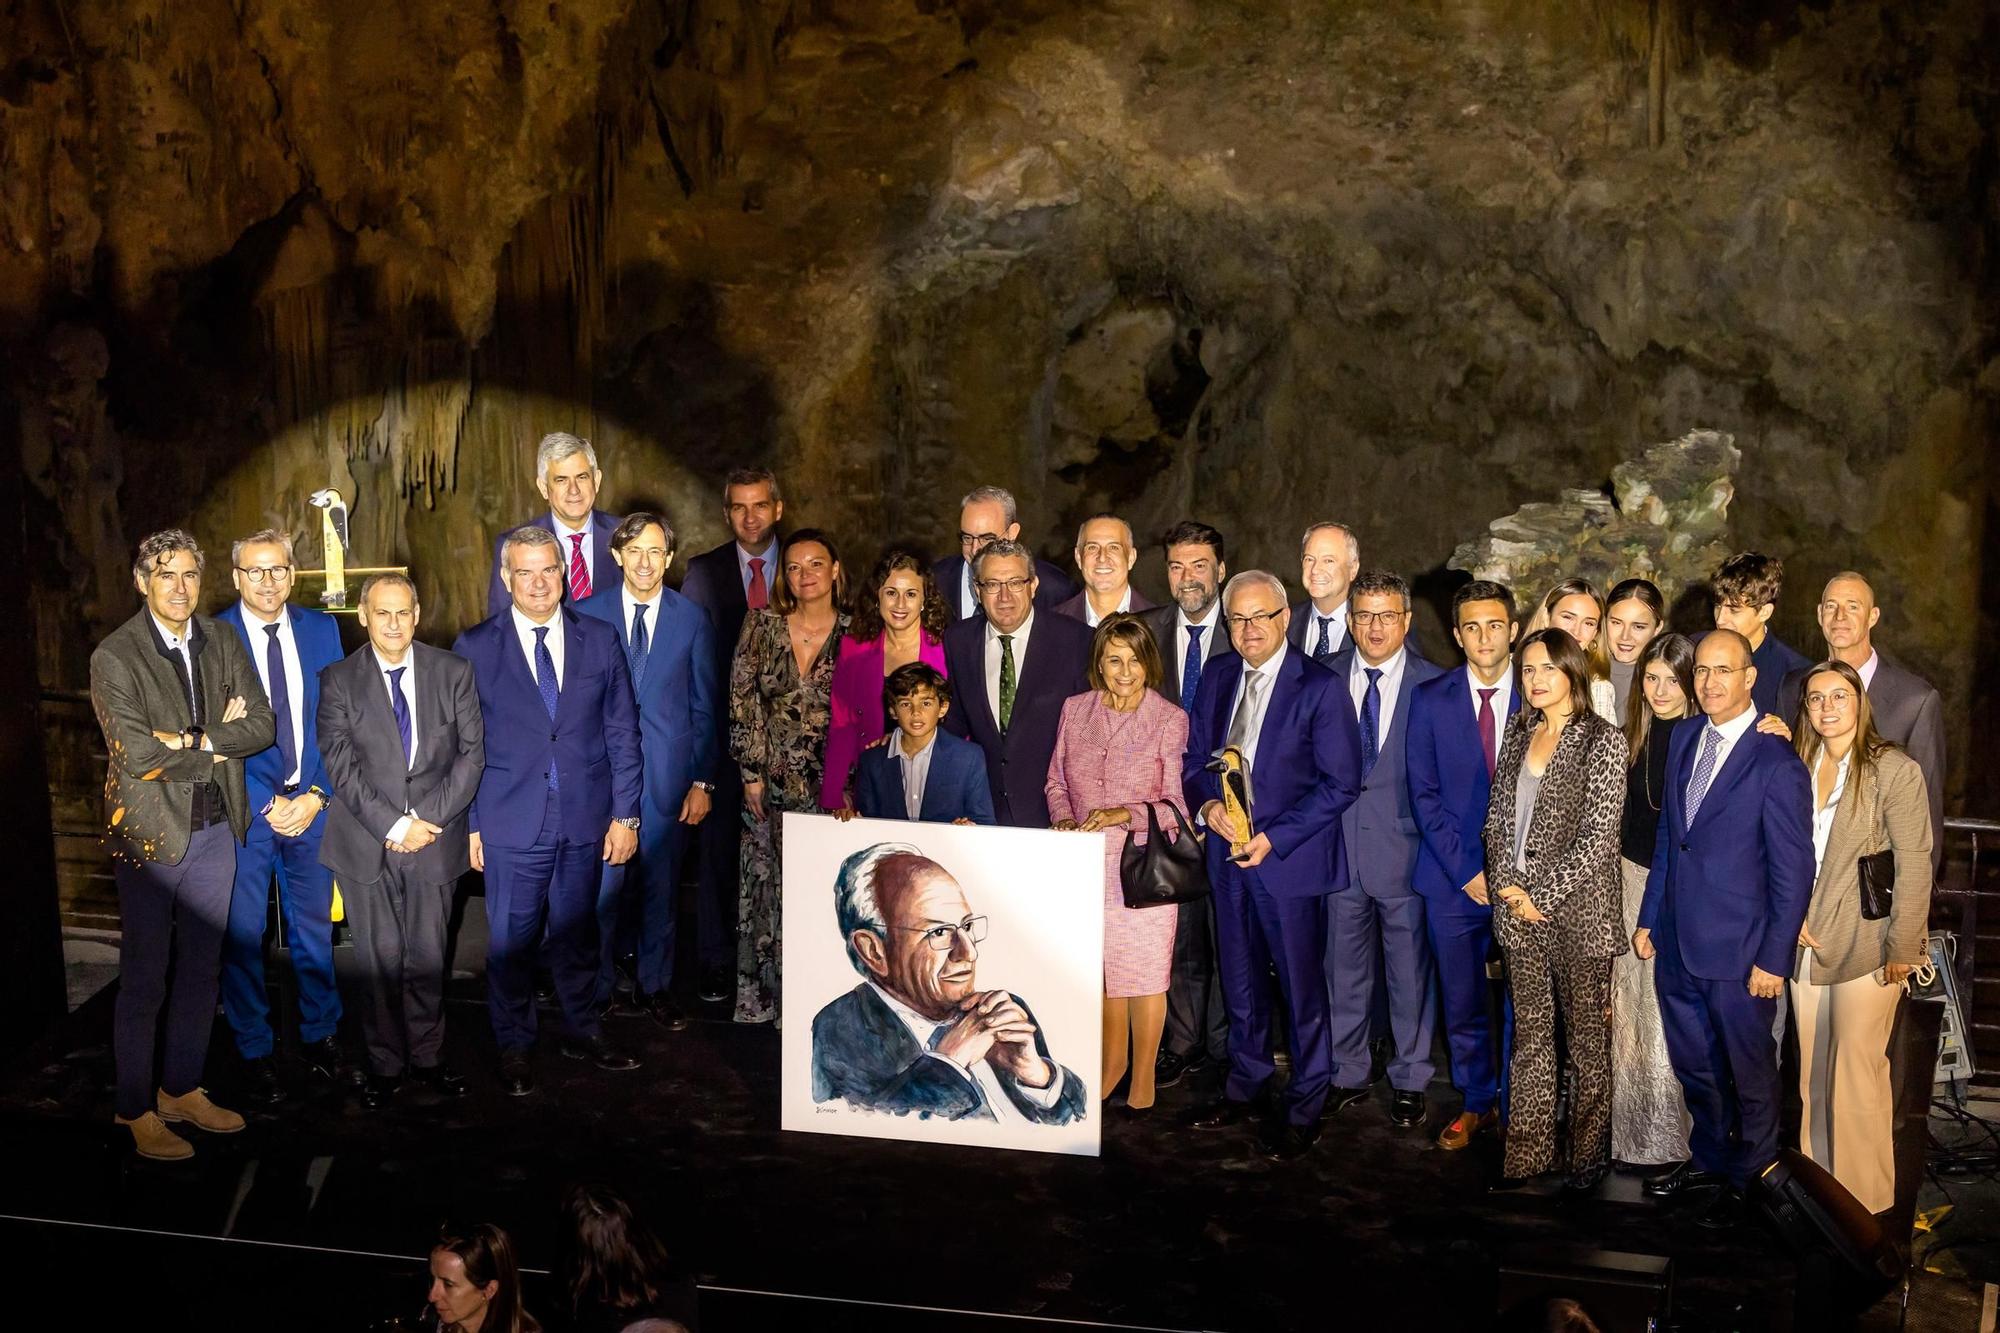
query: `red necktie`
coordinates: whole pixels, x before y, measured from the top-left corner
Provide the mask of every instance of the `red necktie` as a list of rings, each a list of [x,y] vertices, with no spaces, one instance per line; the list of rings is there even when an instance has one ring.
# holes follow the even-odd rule
[[[748,607],[755,610],[766,609],[768,602],[768,589],[764,573],[765,560],[761,558],[751,558],[747,561],[750,572],[750,579],[746,591],[746,599]]]
[[[584,539],[584,534],[569,534],[572,545],[568,580],[570,600],[579,601],[591,595],[592,587],[589,572],[582,553],[581,544]]]
[[[1497,687],[1476,690],[1480,697],[1477,719],[1489,778],[1493,776],[1497,766],[1496,743],[1496,721],[1492,706],[1492,697],[1497,691]]]

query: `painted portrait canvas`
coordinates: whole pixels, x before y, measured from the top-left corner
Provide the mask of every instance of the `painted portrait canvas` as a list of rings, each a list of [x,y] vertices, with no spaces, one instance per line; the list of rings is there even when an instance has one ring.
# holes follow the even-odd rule
[[[1102,842],[1095,835],[981,826],[857,819],[786,813],[783,835],[783,1128],[790,1130],[1090,1155],[1099,1151],[1103,868]]]

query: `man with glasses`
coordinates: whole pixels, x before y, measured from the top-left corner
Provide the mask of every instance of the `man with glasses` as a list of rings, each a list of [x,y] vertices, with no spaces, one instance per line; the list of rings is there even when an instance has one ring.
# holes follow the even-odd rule
[[[1292,1161],[1313,1147],[1331,1080],[1328,985],[1326,976],[1327,896],[1347,887],[1340,820],[1361,786],[1362,746],[1356,719],[1340,678],[1286,643],[1289,615],[1283,582],[1266,571],[1238,573],[1226,586],[1222,603],[1235,652],[1205,669],[1190,715],[1182,784],[1209,828],[1207,859],[1218,924],[1218,949],[1229,1021],[1229,1073],[1220,1099],[1195,1111],[1187,1122],[1196,1129],[1221,1129],[1244,1123],[1276,1107],[1262,1133],[1262,1150],[1272,1160]],[[1239,750],[1250,776],[1252,828],[1240,827],[1228,812],[1210,760],[1225,746]],[[1292,1075],[1281,1095],[1273,1097],[1269,975],[1275,968],[1284,999]]]
[[[981,485],[966,494],[961,501],[958,538],[959,554],[938,560],[933,569],[936,585],[951,611],[953,621],[976,616],[982,604],[975,587],[975,563],[980,553],[995,540],[1018,542],[1021,530],[1014,496],[999,486]],[[1076,595],[1078,588],[1055,565],[1030,556],[1039,587],[1034,598],[1037,605],[1052,612]]]
[[[1036,608],[1038,578],[1032,555],[1019,543],[1003,537],[987,544],[973,563],[983,616],[960,620],[947,627],[943,641],[947,670],[959,702],[942,719],[946,731],[979,744],[984,751],[995,816],[1001,826],[1049,828],[1046,783],[1065,700],[1089,689],[1087,672],[1093,632],[1079,621]]]
[[[337,1027],[343,1012],[333,970],[332,873],[319,862],[332,783],[321,757],[316,724],[321,671],[344,656],[333,616],[287,602],[296,581],[290,534],[267,528],[237,541],[232,545],[232,582],[240,597],[216,617],[234,629],[254,664],[273,713],[274,743],[245,762],[245,779],[252,818],[246,842],[238,854],[220,976],[223,1008],[244,1066],[245,1096],[260,1105],[276,1105],[287,1096],[272,1059],[275,1044],[263,968],[263,947],[273,873],[297,988],[303,1053],[312,1075],[331,1084],[339,1074]]]
[[[912,845],[879,842],[845,859],[835,884],[836,917],[850,961],[863,983],[824,1006],[813,1019],[813,1101],[843,1100],[852,1106],[900,1115],[1055,1125],[1079,1119],[1088,1104],[1084,1080],[1051,1058],[1046,1040],[1025,1000],[1003,989],[980,991],[975,984],[979,944],[987,935],[988,919],[974,912],[955,877]]]

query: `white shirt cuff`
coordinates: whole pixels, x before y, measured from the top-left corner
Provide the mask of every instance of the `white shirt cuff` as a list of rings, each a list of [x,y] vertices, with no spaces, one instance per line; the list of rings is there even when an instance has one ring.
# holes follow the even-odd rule
[[[407,835],[415,819],[414,814],[405,814],[391,827],[384,840],[388,842],[402,843]]]
[[[1045,1061],[1055,1074],[1046,1088],[1034,1088],[1015,1080],[1015,1090],[1024,1100],[1042,1109],[1048,1109],[1055,1106],[1063,1089],[1065,1074],[1063,1067],[1052,1060]]]

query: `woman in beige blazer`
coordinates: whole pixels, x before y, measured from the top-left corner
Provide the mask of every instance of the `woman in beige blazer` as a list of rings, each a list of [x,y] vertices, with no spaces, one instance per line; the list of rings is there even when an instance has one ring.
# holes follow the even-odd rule
[[[1828,1169],[1872,1213],[1888,1209],[1895,1199],[1889,1040],[1904,981],[1923,957],[1932,885],[1931,828],[1927,789],[1917,763],[1876,733],[1865,688],[1853,666],[1828,660],[1810,669],[1793,729],[1799,754],[1813,776],[1816,877],[1790,990],[1800,1046],[1801,1146],[1809,1157]],[[1890,910],[1875,921],[1863,917],[1860,861],[1886,849],[1894,855],[1894,886]]]

